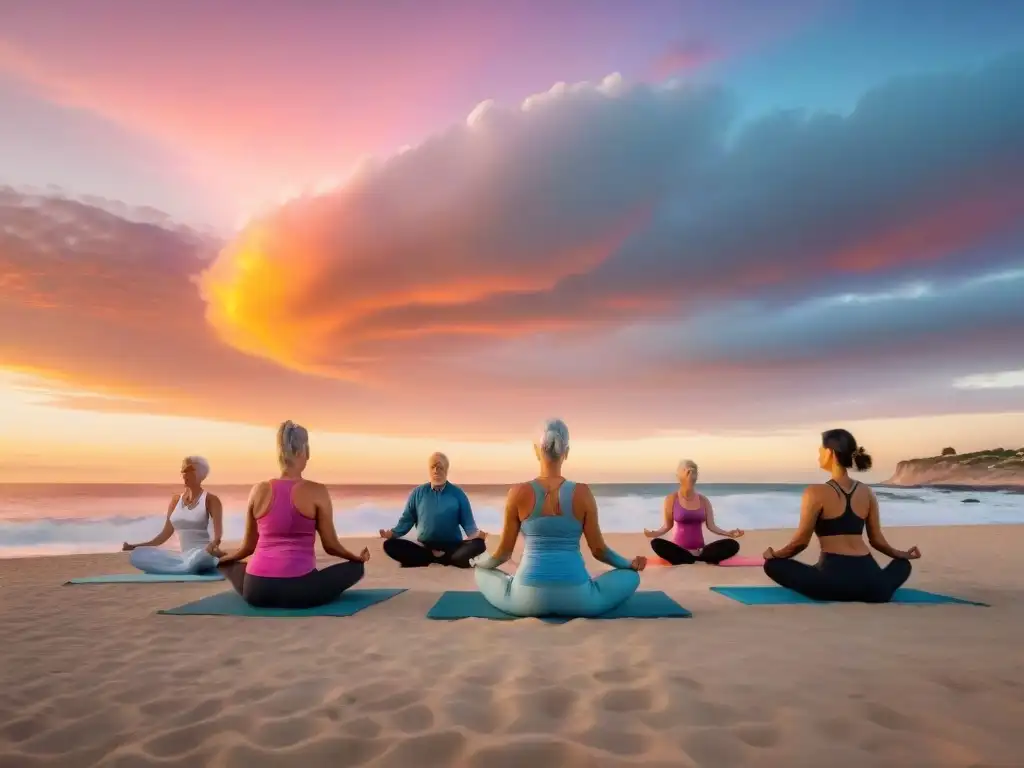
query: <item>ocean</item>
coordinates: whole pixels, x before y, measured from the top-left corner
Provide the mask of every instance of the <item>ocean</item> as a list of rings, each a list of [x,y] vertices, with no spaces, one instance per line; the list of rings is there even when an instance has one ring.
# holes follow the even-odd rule
[[[139,542],[153,537],[161,528],[169,499],[179,488],[169,485],[39,484],[0,484],[0,557],[109,552],[118,552],[123,541]],[[1024,494],[997,491],[876,488],[884,526],[1024,523]],[[701,484],[700,490],[712,501],[719,527],[746,529],[793,528],[798,520],[802,484]],[[341,536],[375,535],[378,530],[395,525],[411,486],[331,486],[337,530]],[[662,498],[675,488],[673,484],[592,484],[598,502],[602,529],[608,532],[631,532],[659,526]],[[479,526],[489,533],[498,534],[507,485],[465,485]],[[225,540],[240,539],[249,486],[209,486],[210,491],[219,495],[225,507]],[[971,497],[979,503],[962,503]]]

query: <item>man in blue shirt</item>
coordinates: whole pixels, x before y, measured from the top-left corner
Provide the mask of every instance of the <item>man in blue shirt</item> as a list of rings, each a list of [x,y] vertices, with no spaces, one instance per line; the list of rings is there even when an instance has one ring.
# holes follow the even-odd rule
[[[468,498],[462,489],[447,480],[449,465],[447,457],[440,453],[434,453],[429,460],[430,481],[414,489],[396,526],[390,530],[380,530],[384,552],[405,567],[424,567],[434,563],[469,569],[469,561],[486,550],[485,534],[476,527]],[[415,526],[419,543],[401,538]]]

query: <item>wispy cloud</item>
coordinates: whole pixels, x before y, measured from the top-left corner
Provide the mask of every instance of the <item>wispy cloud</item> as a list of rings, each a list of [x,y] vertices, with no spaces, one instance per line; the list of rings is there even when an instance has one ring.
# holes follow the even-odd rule
[[[1024,369],[1020,370],[975,374],[958,378],[954,382],[954,387],[961,389],[974,390],[1005,389],[1024,388]]]

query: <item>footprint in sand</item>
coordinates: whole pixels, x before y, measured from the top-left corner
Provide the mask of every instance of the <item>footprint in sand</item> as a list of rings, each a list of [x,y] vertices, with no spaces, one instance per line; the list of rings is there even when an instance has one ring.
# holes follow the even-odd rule
[[[367,717],[359,717],[342,723],[337,729],[344,733],[362,737],[373,738],[378,736],[382,730],[382,726],[374,719]],[[339,719],[340,715],[336,709],[331,708],[326,711],[328,719],[333,720]]]
[[[452,722],[471,731],[482,734],[489,734],[494,732],[501,726],[503,719],[496,707],[482,706],[473,701],[459,698],[451,701],[445,707],[447,719]]]
[[[608,711],[619,712],[632,712],[647,711],[651,709],[653,702],[651,690],[644,688],[625,688],[611,690],[604,693],[599,700],[601,707]]]
[[[718,766],[735,766],[746,765],[744,745],[732,731],[719,728],[704,728],[691,731],[684,736],[680,745],[684,752],[699,765]]]
[[[896,731],[907,731],[918,730],[917,722],[912,718],[897,711],[885,705],[874,702],[868,702],[863,707],[864,716],[867,720],[883,728]]]
[[[617,755],[630,756],[642,755],[650,749],[650,735],[633,733],[610,729],[606,727],[595,726],[579,737],[582,744]]]
[[[455,762],[466,745],[466,738],[460,731],[444,731],[410,737],[402,740],[379,761],[381,768],[407,768],[412,765],[418,768],[447,768]]]
[[[933,682],[951,692],[962,695],[974,694],[984,689],[977,683],[969,680],[957,679],[947,676],[938,676],[932,678]]]
[[[582,748],[573,746],[563,741],[551,739],[523,741],[488,747],[479,750],[472,755],[469,761],[470,768],[521,768],[525,766],[559,766],[559,768],[572,768],[576,766],[594,765],[593,759]]]
[[[620,667],[599,671],[592,674],[593,678],[599,682],[615,684],[619,685],[633,683],[644,677],[645,674],[633,668],[625,667]]]
[[[507,730],[511,733],[518,734],[548,734],[558,732],[576,706],[578,695],[575,691],[562,687],[552,687],[518,694],[512,701],[511,709],[515,714],[515,718]]]
[[[704,685],[698,681],[684,675],[674,674],[668,677],[669,682],[686,690],[696,692],[702,692],[704,689]]]
[[[854,724],[850,719],[841,717],[829,717],[818,719],[815,724],[815,729],[830,740],[839,741],[848,741],[853,737],[854,731]]]
[[[30,739],[47,728],[47,724],[41,718],[34,716],[7,721],[0,728],[0,737],[15,743],[19,743]]]
[[[761,748],[769,748],[774,746],[780,741],[781,733],[778,726],[769,724],[742,724],[734,727],[734,733],[738,739],[749,746]]]
[[[395,712],[392,717],[392,721],[399,730],[409,733],[423,731],[433,726],[435,720],[433,711],[427,706],[422,704],[415,704]]]

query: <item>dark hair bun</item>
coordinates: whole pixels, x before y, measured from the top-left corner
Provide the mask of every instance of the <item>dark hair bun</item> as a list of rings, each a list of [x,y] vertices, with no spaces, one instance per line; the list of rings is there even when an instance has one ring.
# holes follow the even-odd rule
[[[856,449],[853,454],[853,463],[858,471],[866,471],[872,468],[872,457],[865,450],[862,446]]]

